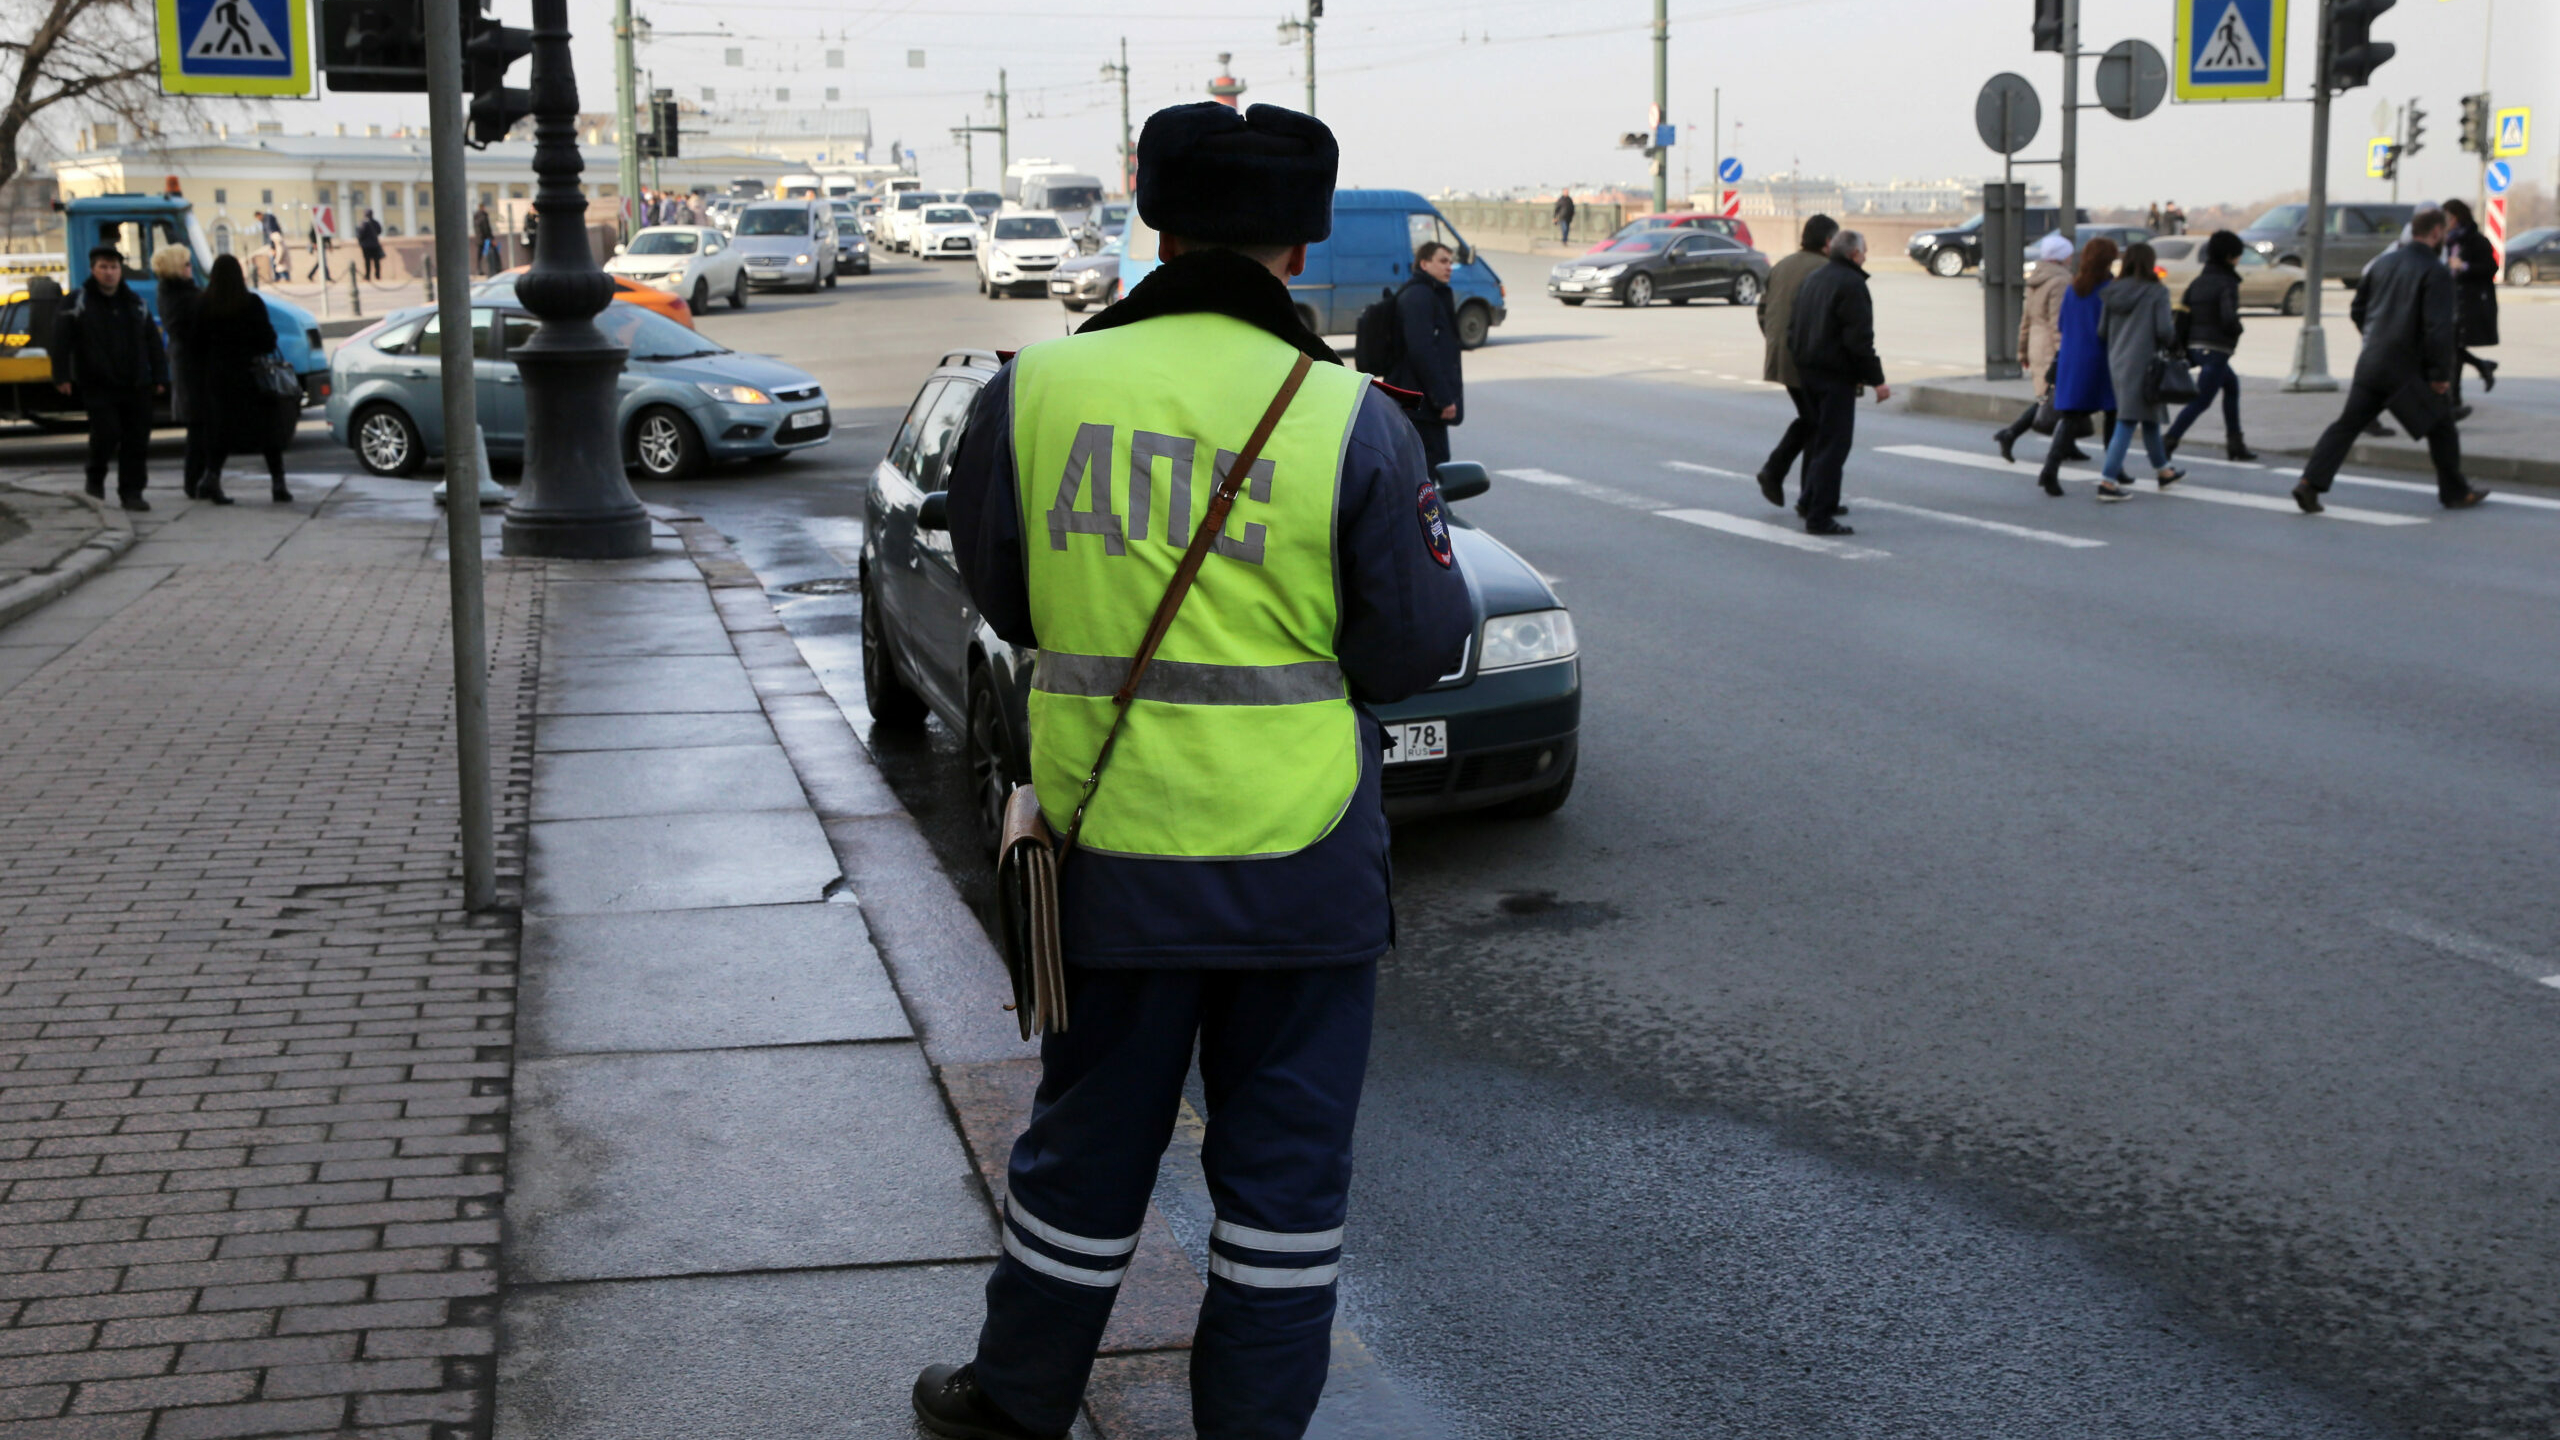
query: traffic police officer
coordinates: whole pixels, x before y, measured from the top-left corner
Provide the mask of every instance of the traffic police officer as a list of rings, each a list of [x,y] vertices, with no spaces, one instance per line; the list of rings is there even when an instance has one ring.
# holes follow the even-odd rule
[[[1303,354],[1315,363],[1264,448],[1141,688],[1060,879],[1070,1030],[1047,1037],[1032,1119],[1010,1155],[1003,1241],[974,1362],[926,1369],[913,1399],[928,1430],[973,1440],[1066,1434],[1139,1233],[1196,1047],[1208,1107],[1203,1162],[1217,1214],[1191,1367],[1195,1425],[1203,1438],[1301,1436],[1326,1376],[1356,1111],[1369,1044],[1377,963],[1392,939],[1380,724],[1362,707],[1416,693],[1459,665],[1476,621],[1413,423],[1301,324],[1285,283],[1329,230],[1338,151],[1329,129],[1302,113],[1205,102],[1158,111],[1141,133],[1135,204],[1161,238],[1162,266],[1076,335],[1025,349],[978,398],[948,480],[951,537],[975,603],[999,635],[1039,652],[1030,701],[1032,770],[1052,826],[1061,831],[1109,722],[1112,702],[1211,492]]]

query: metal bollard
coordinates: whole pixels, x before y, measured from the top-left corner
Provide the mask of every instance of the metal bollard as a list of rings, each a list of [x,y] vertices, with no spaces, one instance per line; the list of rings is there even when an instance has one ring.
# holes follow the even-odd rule
[[[424,303],[434,306],[437,302],[436,289],[436,270],[434,257],[431,252],[425,259],[423,273],[425,294]]]
[[[361,267],[360,262],[348,268],[351,309],[352,315],[358,318],[362,317],[361,295],[359,281],[359,274]]]

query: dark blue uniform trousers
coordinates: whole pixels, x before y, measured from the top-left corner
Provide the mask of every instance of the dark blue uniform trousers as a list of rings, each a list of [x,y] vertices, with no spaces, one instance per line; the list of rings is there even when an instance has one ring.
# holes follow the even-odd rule
[[[1371,1033],[1376,963],[1308,969],[1067,970],[1070,1030],[1043,1041],[1043,1073],[1029,1126],[1011,1151],[1003,1254],[990,1278],[975,1371],[985,1394],[1026,1427],[1062,1433],[1072,1424],[1125,1267],[1135,1247],[1196,1045],[1208,1109],[1202,1162],[1216,1211],[1207,1288],[1191,1359],[1195,1427],[1203,1440],[1298,1440],[1311,1418],[1327,1374],[1354,1126]]]

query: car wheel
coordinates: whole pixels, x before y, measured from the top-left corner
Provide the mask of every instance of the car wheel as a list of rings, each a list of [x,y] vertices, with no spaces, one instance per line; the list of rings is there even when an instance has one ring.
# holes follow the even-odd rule
[[[688,302],[691,313],[698,316],[708,312],[710,306],[710,298],[707,278],[698,278]]]
[[[1065,309],[1072,313],[1083,313],[1086,309],[1086,303],[1078,300],[1069,300],[1063,302]]]
[[[831,290],[837,287],[838,273],[831,269],[826,275],[823,281],[825,288]]]
[[[1761,283],[1757,276],[1749,273],[1744,273],[1736,276],[1729,295],[1729,302],[1736,306],[1756,305],[1760,295]]]
[[[1575,298],[1559,297],[1562,304],[1568,307],[1579,307],[1585,303],[1585,298]]]
[[[404,477],[415,474],[424,460],[422,439],[413,422],[397,407],[378,403],[359,412],[352,422],[351,433],[358,458],[368,471],[379,476]]]
[[[973,276],[977,288],[982,295],[988,288],[986,274],[982,270]]]
[[[968,686],[964,752],[981,841],[988,855],[993,855],[1001,838],[1005,809],[1011,793],[1021,781],[1013,772],[1001,706],[991,670],[983,664],[973,668]]]
[[[1930,272],[1942,278],[1958,278],[1966,268],[1964,255],[1960,250],[1949,247],[1939,249],[1932,253],[1928,265]]]
[[[924,701],[902,680],[888,651],[871,576],[866,565],[859,576],[861,667],[866,693],[866,707],[876,723],[898,729],[921,728],[928,714]]]
[[[1459,307],[1457,314],[1457,336],[1462,350],[1472,350],[1485,344],[1489,338],[1492,322],[1489,310],[1481,303],[1469,303]]]
[[[1318,314],[1313,308],[1302,304],[1295,307],[1300,324],[1309,334],[1322,335],[1323,329]]]
[[[2508,267],[2507,280],[2509,284],[2519,286],[2533,286],[2538,278],[2535,262],[2528,260],[2519,260]]]
[[[633,421],[628,449],[632,459],[647,478],[661,480],[681,480],[699,473],[703,458],[702,443],[692,423],[680,412],[669,406],[659,405],[644,409]]]
[[[2283,315],[2295,316],[2304,315],[2307,303],[2305,284],[2296,281],[2285,293],[2280,309]]]
[[[734,311],[743,309],[747,302],[748,287],[743,269],[735,277],[727,299],[728,307]]]
[[[1548,788],[1492,807],[1489,813],[1498,817],[1526,819],[1538,818],[1553,814],[1565,804],[1573,789],[1578,758],[1570,761],[1561,777]]]
[[[1637,274],[1627,280],[1621,292],[1621,303],[1630,308],[1642,308],[1648,306],[1653,299],[1654,287],[1649,275]]]

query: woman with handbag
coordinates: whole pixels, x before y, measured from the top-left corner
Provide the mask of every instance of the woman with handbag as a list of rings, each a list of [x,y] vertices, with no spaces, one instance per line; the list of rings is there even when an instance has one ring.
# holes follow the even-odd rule
[[[2479,372],[2484,393],[2495,388],[2498,363],[2479,356],[2475,348],[2490,348],[2499,344],[2498,285],[2500,277],[2497,252],[2479,227],[2469,204],[2459,198],[2445,201],[2441,207],[2451,221],[2444,248],[2447,265],[2455,278],[2456,326],[2459,347],[2451,391],[2456,421],[2467,418],[2470,409],[2460,398],[2461,369],[2467,365]]]
[[[2184,471],[2170,465],[2162,437],[2167,422],[2162,368],[2174,365],[2180,388],[2192,385],[2172,351],[2177,334],[2169,295],[2157,272],[2156,253],[2148,243],[2136,243],[2125,250],[2118,283],[2108,288],[2099,303],[2098,334],[2103,343],[2110,384],[2117,401],[2116,427],[2104,454],[2097,496],[2102,502],[2122,501],[2129,493],[2122,485],[2123,469],[2136,429],[2140,430],[2157,482],[2164,489],[2184,478]]]
[[[2014,445],[2036,426],[2039,416],[2051,403],[2054,380],[2054,361],[2059,345],[2059,318],[2062,296],[2074,276],[2070,264],[2074,244],[2057,233],[2045,235],[2035,248],[2035,261],[2026,278],[2020,327],[2019,350],[2026,372],[2037,383],[2036,397],[2012,424],[1994,433],[2003,461],[2014,461]],[[2066,461],[2089,458],[2074,447],[2064,454]]]
[[[188,345],[194,402],[208,420],[208,465],[199,492],[215,504],[232,504],[221,488],[222,467],[230,453],[262,453],[271,479],[271,498],[278,504],[293,500],[286,484],[282,452],[287,433],[278,421],[285,398],[273,393],[279,382],[274,374],[281,363],[276,333],[264,302],[247,288],[238,259],[228,255],[216,258],[197,310]]]
[[[2057,343],[2052,403],[2056,416],[2050,447],[2039,475],[2039,485],[2050,497],[2062,496],[2059,467],[2077,453],[2076,438],[2094,431],[2092,416],[2105,414],[2109,431],[2113,429],[2117,403],[2099,323],[2103,297],[2111,282],[2110,270],[2120,252],[2112,240],[2098,236],[2083,248],[2075,277],[2062,291],[2057,316]]]
[[[2204,414],[2218,395],[2221,401],[2226,429],[2227,458],[2238,463],[2257,459],[2243,439],[2238,380],[2230,365],[2244,328],[2240,316],[2240,282],[2235,264],[2245,245],[2234,231],[2218,230],[2205,242],[2203,268],[2184,293],[2183,346],[2196,369],[2197,393],[2176,417],[2165,437],[2166,450],[2173,456],[2186,431]]]

